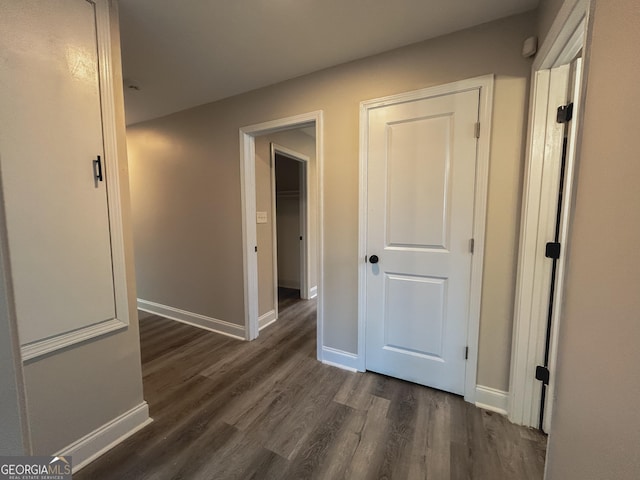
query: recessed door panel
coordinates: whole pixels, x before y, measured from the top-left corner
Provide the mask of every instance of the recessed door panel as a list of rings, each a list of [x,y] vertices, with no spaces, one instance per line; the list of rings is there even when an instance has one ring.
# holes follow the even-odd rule
[[[449,174],[451,147],[451,115],[404,120],[387,126],[387,184],[388,194],[387,221],[387,245],[426,248],[447,249]]]
[[[433,359],[442,358],[443,350],[443,338],[446,310],[446,279],[388,274],[386,278],[385,311],[385,349],[394,349],[402,353],[427,356]]]

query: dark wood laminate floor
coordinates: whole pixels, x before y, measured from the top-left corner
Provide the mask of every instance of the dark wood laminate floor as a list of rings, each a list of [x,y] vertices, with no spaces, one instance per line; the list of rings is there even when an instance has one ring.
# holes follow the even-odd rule
[[[315,301],[302,301],[286,293],[281,298],[279,321],[261,332],[259,339],[249,344],[155,316],[141,319],[140,326],[145,396],[154,422],[76,474],[73,479],[342,479],[521,480],[542,479],[546,440],[542,433],[510,424],[504,417],[475,408],[459,397],[373,373],[357,374],[324,365],[316,361]]]

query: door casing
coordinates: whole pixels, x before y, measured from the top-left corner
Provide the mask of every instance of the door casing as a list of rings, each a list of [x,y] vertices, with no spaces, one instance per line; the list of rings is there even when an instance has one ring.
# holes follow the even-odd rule
[[[255,156],[255,137],[314,124],[316,141],[316,159],[317,223],[316,227],[317,269],[317,359],[323,361],[322,347],[324,311],[323,298],[324,271],[323,252],[323,110],[311,112],[243,127],[239,129],[241,188],[243,255],[245,320],[245,339],[250,340],[257,338],[259,330],[258,295],[258,269],[255,249],[257,245],[256,216]]]
[[[549,292],[541,294],[536,285],[542,263],[546,260],[536,247],[540,225],[555,222],[556,209],[542,209],[542,197],[553,181],[553,175],[544,174],[544,158],[560,153],[545,152],[547,137],[547,121],[556,111],[549,112],[550,84],[551,69],[569,64],[584,47],[589,19],[590,0],[567,0],[561,8],[552,27],[533,64],[529,123],[524,180],[517,274],[509,393],[508,416],[513,423],[534,427],[538,426],[540,391],[539,381],[535,379],[535,366],[541,363],[547,319],[546,314],[549,298]],[[550,382],[549,395],[553,395],[555,378],[554,371],[557,352],[557,332],[559,328],[562,306],[566,251],[562,251],[557,266],[557,280],[554,296],[553,326],[550,350]],[[566,170],[560,243],[565,247],[570,225],[574,191],[575,162],[570,160],[577,155],[570,145]],[[581,113],[574,117],[572,128],[577,130],[581,121]],[[581,103],[584,96],[584,79],[581,90],[575,95]],[[561,150],[561,143],[554,147]],[[542,316],[535,312],[545,312]],[[582,65],[585,72],[588,66]]]
[[[368,138],[368,113],[370,109],[411,101],[478,89],[480,95],[479,112],[480,130],[479,134],[476,164],[473,235],[475,243],[472,260],[468,319],[467,328],[467,344],[469,348],[465,378],[464,399],[475,404],[476,396],[476,387],[480,310],[486,219],[490,146],[491,124],[493,101],[494,74],[484,76],[362,102],[360,106],[360,142],[359,229],[358,324],[358,359],[357,370],[365,371],[366,292],[367,218],[367,178],[368,156],[367,150]]]
[[[300,213],[300,229],[302,238],[300,246],[300,298],[309,300],[312,296],[309,290],[311,282],[309,276],[310,269],[309,240],[309,227],[308,223],[309,215],[308,189],[309,171],[309,157],[286,147],[271,142],[270,149],[270,170],[273,232],[272,230],[274,293],[274,303],[275,319],[278,318],[278,260],[277,248],[278,242],[277,227],[276,188],[276,154],[289,158],[299,163],[300,169],[299,183],[300,187],[299,197]]]

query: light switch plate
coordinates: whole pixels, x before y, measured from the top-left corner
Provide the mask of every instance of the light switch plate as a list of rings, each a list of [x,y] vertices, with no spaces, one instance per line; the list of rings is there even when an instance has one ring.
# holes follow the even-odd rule
[[[266,224],[267,222],[267,212],[259,211],[257,212],[256,213],[256,220],[257,224]]]

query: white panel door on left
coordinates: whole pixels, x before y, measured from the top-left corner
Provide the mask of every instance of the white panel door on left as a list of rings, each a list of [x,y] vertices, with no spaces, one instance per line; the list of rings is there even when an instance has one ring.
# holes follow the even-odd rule
[[[99,155],[103,157],[103,143],[95,5],[85,0],[31,0],[9,1],[1,0],[0,24],[0,161],[13,282],[21,344],[27,344],[66,333],[115,318],[114,283],[106,184],[95,179],[93,161]]]

